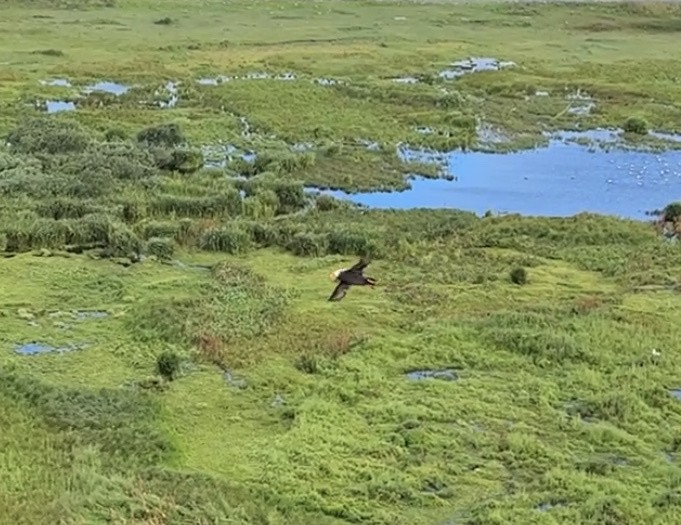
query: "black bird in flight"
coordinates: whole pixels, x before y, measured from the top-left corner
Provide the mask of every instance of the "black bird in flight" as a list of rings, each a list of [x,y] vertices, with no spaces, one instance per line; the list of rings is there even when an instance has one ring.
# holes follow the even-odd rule
[[[376,279],[364,276],[363,271],[370,261],[361,257],[360,261],[350,268],[342,268],[330,273],[329,276],[332,281],[339,283],[334,290],[328,300],[331,301],[339,301],[344,298],[350,286],[355,285],[359,286],[368,285],[372,287],[376,285]]]

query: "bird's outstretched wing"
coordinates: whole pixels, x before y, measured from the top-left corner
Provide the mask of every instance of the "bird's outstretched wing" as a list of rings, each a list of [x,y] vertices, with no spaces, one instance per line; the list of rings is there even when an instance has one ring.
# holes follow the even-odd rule
[[[328,300],[331,301],[339,301],[344,298],[350,285],[342,282],[336,286]]]
[[[364,257],[362,257],[359,262],[354,265],[348,270],[349,272],[362,273],[363,270],[369,265],[370,261],[370,260]]]

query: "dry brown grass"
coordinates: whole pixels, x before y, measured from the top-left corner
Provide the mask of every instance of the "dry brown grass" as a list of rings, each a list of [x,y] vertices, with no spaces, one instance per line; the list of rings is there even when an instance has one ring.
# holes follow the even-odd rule
[[[222,367],[226,358],[225,351],[226,353],[225,345],[221,338],[210,333],[204,332],[195,337],[195,345],[199,352],[200,356],[208,362],[217,366]]]

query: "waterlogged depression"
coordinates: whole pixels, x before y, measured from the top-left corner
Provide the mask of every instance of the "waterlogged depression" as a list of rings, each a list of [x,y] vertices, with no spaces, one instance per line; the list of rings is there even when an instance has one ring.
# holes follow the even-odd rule
[[[628,150],[618,148],[606,149],[583,143],[588,140],[615,145],[618,137],[614,131],[599,130],[591,132],[565,132],[552,136],[547,146],[510,153],[464,152],[457,151],[446,154],[436,154],[401,148],[400,155],[406,160],[441,161],[446,171],[454,180],[415,178],[411,181],[411,189],[399,192],[375,192],[348,194],[342,191],[327,190],[323,193],[350,200],[372,208],[456,208],[483,214],[487,211],[539,216],[569,216],[582,212],[593,212],[641,220],[648,218],[647,212],[662,208],[671,201],[681,198],[681,150],[669,150],[661,152]],[[656,134],[658,138],[677,141],[681,137]]]

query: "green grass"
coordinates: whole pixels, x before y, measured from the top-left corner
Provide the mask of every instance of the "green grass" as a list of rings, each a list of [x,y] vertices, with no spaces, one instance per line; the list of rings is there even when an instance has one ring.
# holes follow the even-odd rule
[[[21,461],[10,461],[4,488],[23,487],[15,499],[5,497],[6,512],[41,523],[40,509],[21,511],[16,498],[36,490],[43,505],[60,505],[66,519],[98,520],[108,516],[125,523],[160,522],[318,523],[383,522],[438,523],[456,514],[462,522],[602,523],[615,519],[628,523],[671,523],[680,516],[673,491],[677,468],[664,457],[677,451],[681,406],[665,390],[677,387],[681,368],[673,350],[679,335],[674,316],[681,306],[673,291],[638,291],[631,284],[636,268],[615,273],[592,269],[594,248],[611,249],[633,259],[642,252],[659,253],[649,270],[678,275],[681,264],[677,248],[662,244],[647,225],[584,217],[579,220],[478,219],[452,233],[440,234],[436,251],[415,257],[408,248],[375,261],[369,268],[382,284],[374,290],[355,289],[339,304],[324,302],[332,287],[325,274],[348,258],[302,259],[275,249],[235,256],[180,252],[177,257],[189,264],[219,264],[230,276],[150,261],[128,267],[86,258],[35,257],[29,253],[2,260],[4,280],[2,309],[9,336],[3,336],[3,370],[11,366],[1,391],[11,402],[2,411],[14,430],[31,434],[28,442],[6,437]],[[10,343],[36,338],[37,331],[45,341],[89,340],[90,348],[61,355],[21,356],[12,353]],[[153,373],[155,356],[169,344],[186,358],[180,377],[155,389],[139,390]],[[114,316],[81,322],[58,337],[39,312],[108,308]],[[510,226],[517,235],[525,229],[546,240],[548,231],[564,231],[542,244],[551,258],[514,248],[502,239]],[[409,382],[403,373],[418,368],[454,368],[459,380]],[[173,488],[173,476],[187,476],[188,487],[200,487],[210,505],[196,510]],[[419,221],[419,212],[403,212],[382,223],[388,232]],[[64,449],[92,454],[86,466],[64,467],[59,459]],[[42,478],[75,486],[76,500],[64,502]],[[129,423],[98,428],[111,402]],[[161,431],[158,443],[135,444],[145,425]],[[527,285],[513,285],[508,274],[520,263],[528,269]],[[281,292],[280,315],[270,318],[257,315]],[[41,327],[32,327],[16,313],[19,306],[34,314]],[[106,446],[127,442],[124,456],[110,458]],[[89,415],[83,422],[74,414],[64,404],[75,402]],[[73,478],[98,487],[95,501]],[[189,343],[199,327],[212,337]],[[543,513],[534,508],[548,502],[557,506]],[[165,341],[174,328],[176,344]],[[337,222],[344,212],[328,212]],[[379,212],[363,220],[381,220]],[[43,407],[43,396],[55,400]]]
[[[402,141],[441,149],[475,145],[476,119],[502,127],[513,139],[501,149],[530,145],[544,129],[630,124],[674,131],[679,122],[678,7],[661,3],[580,5],[347,2],[167,2],[4,2],[0,30],[0,133],[10,141],[0,152],[0,524],[312,524],[572,524],[663,525],[681,522],[679,471],[681,404],[668,391],[681,388],[681,361],[678,356],[681,259],[679,244],[662,238],[657,225],[586,214],[570,218],[480,217],[462,211],[426,210],[396,211],[359,210],[342,201],[305,194],[304,184],[358,190],[401,188],[407,172],[438,176],[435,167],[401,163],[393,147]],[[67,76],[75,86],[105,79],[139,85],[119,98],[91,95],[73,111],[36,119],[35,98],[78,97],[77,89],[43,86],[38,81]],[[373,259],[365,274],[379,279],[376,289],[352,288],[343,302],[331,303],[330,271],[349,265],[363,254]],[[450,62],[472,54],[516,61],[518,68],[468,75],[445,87],[432,77]],[[236,159],[217,169],[202,168],[202,146],[220,143],[258,153],[253,163]],[[296,73],[297,80],[235,80],[216,86],[198,86],[197,77],[263,71]],[[564,87],[590,92],[598,109],[587,118],[567,114]],[[169,80],[180,81],[180,103],[169,110],[139,104],[154,100],[153,90]],[[81,350],[21,356],[14,346],[33,341],[56,346],[85,342]],[[179,373],[170,381],[159,376],[157,359],[169,352],[180,357]],[[408,380],[408,371],[453,369],[457,379]],[[666,209],[666,220],[679,231],[678,203]],[[418,74],[423,82],[403,86],[388,79]],[[346,81],[325,87],[312,82],[322,76]],[[443,134],[420,135],[416,126],[432,126]],[[106,311],[104,317],[80,318],[79,311]],[[294,143],[313,143],[309,152],[291,151]],[[378,142],[371,151],[361,141]]]

